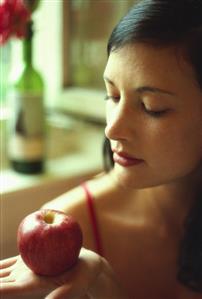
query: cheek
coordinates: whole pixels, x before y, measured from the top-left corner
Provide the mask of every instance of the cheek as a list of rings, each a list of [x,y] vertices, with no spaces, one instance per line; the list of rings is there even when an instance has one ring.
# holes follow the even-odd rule
[[[201,134],[199,126],[192,125],[188,127],[182,124],[174,127],[170,125],[160,128],[155,132],[151,133],[150,138],[154,137],[153,139],[154,143],[148,146],[151,150],[151,155],[149,155],[151,162],[152,166],[157,167],[162,166],[159,168],[170,170],[171,172],[175,171],[180,173],[181,172],[192,171],[198,164],[202,160],[201,141]]]

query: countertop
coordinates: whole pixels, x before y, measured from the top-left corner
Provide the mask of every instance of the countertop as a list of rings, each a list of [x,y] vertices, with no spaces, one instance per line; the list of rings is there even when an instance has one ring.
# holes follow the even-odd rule
[[[63,180],[78,176],[99,172],[103,170],[102,151],[104,136],[104,125],[89,123],[82,121],[78,121],[73,118],[65,116],[52,115],[47,118],[46,141],[46,151],[45,172],[39,175],[25,175],[17,173],[10,168],[7,156],[7,150],[6,127],[2,125],[1,132],[1,177],[0,184],[1,194],[4,194],[48,183],[55,181]]]

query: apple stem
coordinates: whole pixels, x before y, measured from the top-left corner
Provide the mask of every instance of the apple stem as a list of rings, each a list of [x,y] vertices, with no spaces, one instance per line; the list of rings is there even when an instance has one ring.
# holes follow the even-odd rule
[[[45,213],[44,217],[44,221],[49,224],[52,224],[54,221],[54,213],[50,211],[49,211]]]

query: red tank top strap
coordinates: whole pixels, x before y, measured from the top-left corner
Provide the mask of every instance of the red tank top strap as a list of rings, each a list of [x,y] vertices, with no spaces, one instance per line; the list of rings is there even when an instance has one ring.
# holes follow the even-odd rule
[[[101,240],[101,238],[98,226],[97,220],[96,213],[94,205],[94,198],[89,189],[86,183],[82,183],[81,186],[83,189],[85,193],[86,197],[86,201],[89,213],[90,220],[91,222],[94,239],[95,241],[96,251],[99,255],[103,256],[103,250]]]

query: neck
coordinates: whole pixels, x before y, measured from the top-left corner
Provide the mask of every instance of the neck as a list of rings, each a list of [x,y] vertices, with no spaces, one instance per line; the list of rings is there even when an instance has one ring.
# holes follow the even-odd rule
[[[187,176],[176,181],[162,186],[154,187],[149,189],[149,193],[158,206],[158,208],[163,217],[169,226],[174,226],[178,228],[181,233],[184,226],[184,222],[191,209],[196,201],[198,192],[200,192],[201,187],[201,169],[198,173],[198,169],[197,171]]]

